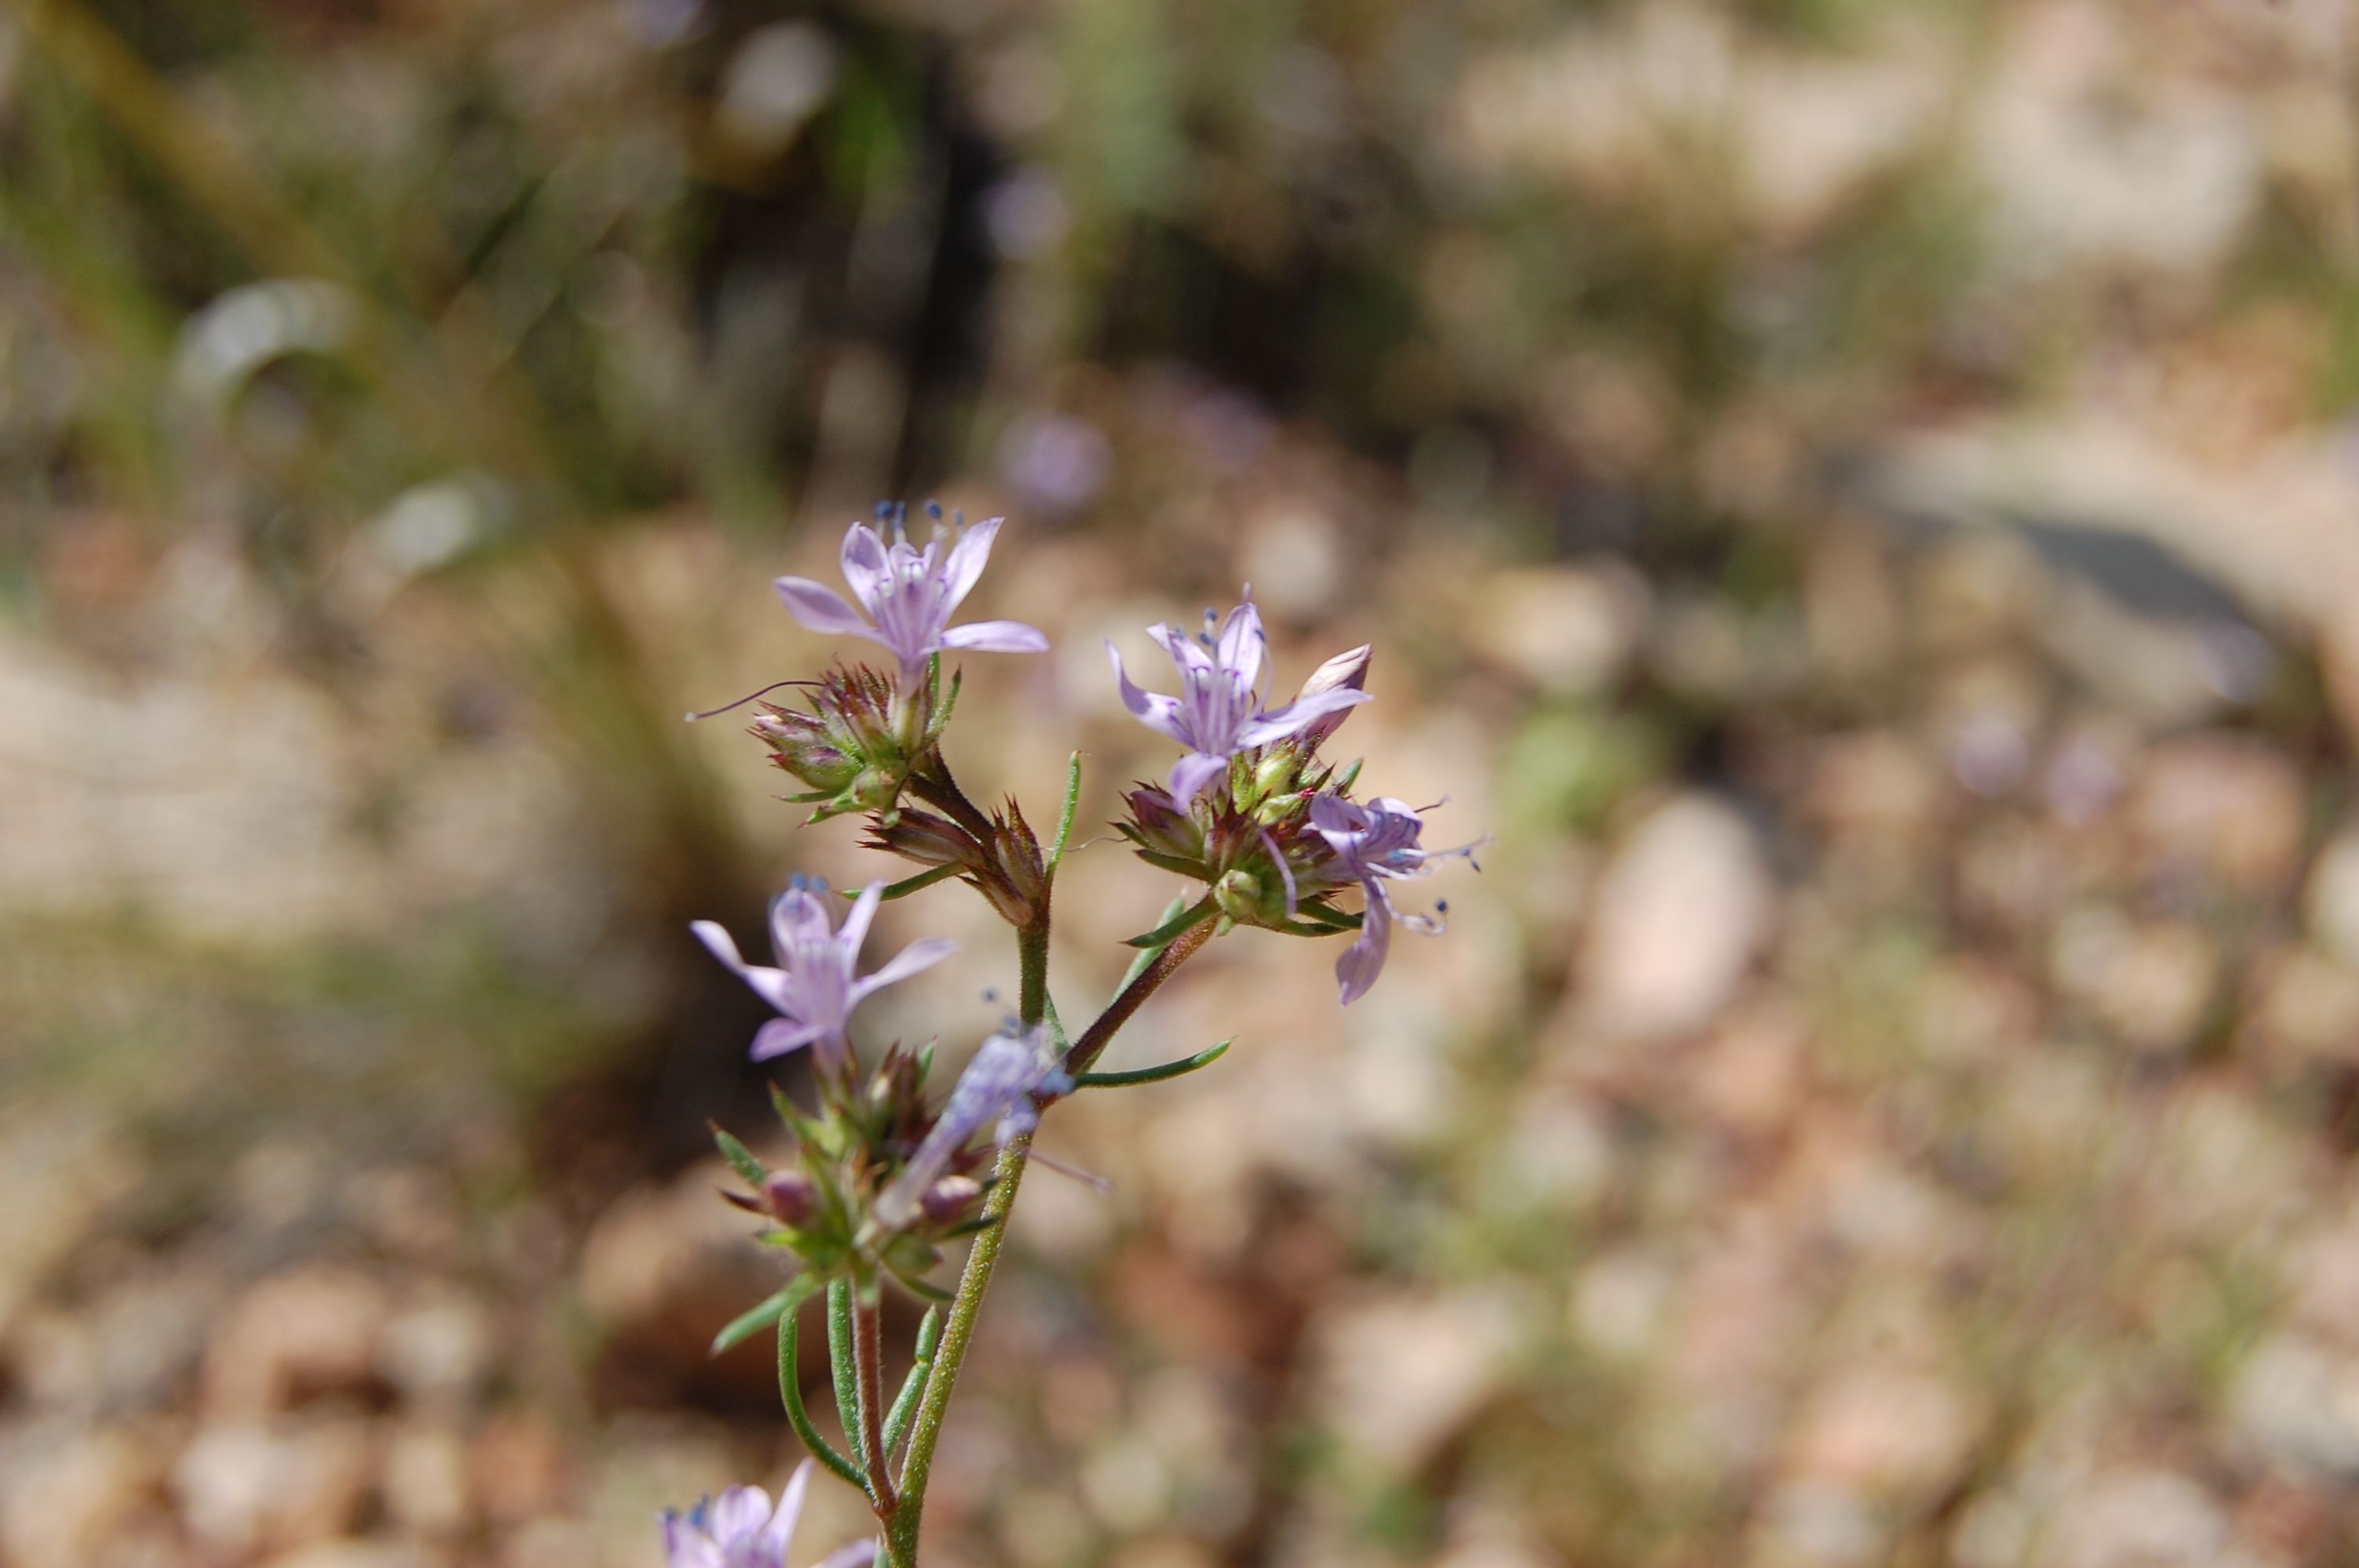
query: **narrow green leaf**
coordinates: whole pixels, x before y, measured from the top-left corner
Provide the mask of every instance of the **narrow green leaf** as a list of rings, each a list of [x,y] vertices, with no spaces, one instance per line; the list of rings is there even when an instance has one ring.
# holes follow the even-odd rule
[[[1068,784],[1055,836],[1046,864],[1047,872],[1053,875],[1065,854],[1077,809],[1082,777],[1082,752],[1076,749],[1070,758]]]
[[[935,868],[887,885],[880,894],[882,901],[891,901],[904,897],[960,875],[964,868],[955,864]],[[857,900],[863,890],[847,888],[840,891],[842,897]]]
[[[858,1383],[853,1347],[852,1285],[849,1281],[840,1279],[829,1284],[828,1313],[832,1378],[840,1419],[847,1444],[856,1451],[859,1446],[858,1433],[861,1430],[857,1400]]]
[[[1052,1041],[1060,1054],[1070,1049],[1070,1041],[1052,998],[1047,996],[1044,991],[1044,1022],[1049,1031]]]
[[[817,1290],[819,1281],[816,1276],[802,1272],[785,1286],[727,1325],[714,1338],[710,1353],[718,1357],[767,1326],[805,1301]]]
[[[1128,967],[1123,979],[1116,988],[1116,995],[1127,989],[1153,960],[1158,949],[1151,948],[1139,952]],[[1162,925],[1168,925],[1183,911],[1189,907],[1186,898],[1182,895],[1175,898],[1167,905],[1161,919]]]
[[[884,1449],[888,1458],[897,1452],[910,1418],[914,1415],[931,1367],[940,1330],[940,1313],[937,1308],[929,1307],[919,1329],[914,1360],[901,1388],[887,1412],[883,1433]]]
[[[1147,950],[1150,954],[1169,946],[1180,935],[1210,914],[1213,906],[1208,895],[1193,904],[1182,907],[1154,930],[1126,940],[1126,946]]]
[[[800,1384],[797,1313],[789,1311],[780,1316],[778,1327],[778,1371],[781,1398],[788,1421],[808,1451],[829,1469],[853,1487],[866,1489],[865,1480],[858,1469],[817,1431],[805,1406]]]
[[[1146,1068],[1116,1072],[1090,1072],[1080,1075],[1074,1080],[1076,1087],[1117,1087],[1154,1083],[1178,1077],[1209,1065],[1225,1053],[1234,1040],[1225,1040],[1192,1056]]]
[[[1304,903],[1298,907],[1297,914],[1300,923],[1324,926],[1329,932],[1356,931],[1362,927],[1364,917],[1316,903]]]
[[[715,1123],[711,1123],[717,1147],[739,1176],[759,1194],[767,1174],[766,1169],[743,1143]]]

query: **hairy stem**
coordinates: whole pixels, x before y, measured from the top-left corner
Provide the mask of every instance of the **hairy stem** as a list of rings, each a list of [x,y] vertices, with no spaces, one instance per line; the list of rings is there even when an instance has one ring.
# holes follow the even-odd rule
[[[1073,1044],[1063,1064],[1067,1073],[1077,1076],[1089,1070],[1124,1025],[1152,993],[1212,937],[1217,925],[1216,913],[1208,909],[1202,918],[1179,934],[1130,980]]]
[[[908,781],[910,792],[940,811],[973,837],[978,843],[990,844],[997,833],[988,817],[965,795],[936,752],[931,765],[911,773]]]
[[[882,1380],[881,1303],[874,1298],[856,1298],[853,1314],[853,1355],[856,1369],[860,1444],[870,1482],[875,1513],[889,1529],[897,1505],[883,1434],[885,1413]]]

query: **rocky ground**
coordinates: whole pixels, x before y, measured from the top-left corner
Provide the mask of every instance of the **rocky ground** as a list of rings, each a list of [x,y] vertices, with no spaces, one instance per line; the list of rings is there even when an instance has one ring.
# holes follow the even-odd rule
[[[952,59],[1010,157],[991,438],[946,501],[1016,515],[978,607],[1049,628],[1057,654],[973,667],[951,749],[970,784],[1047,803],[1082,745],[1089,825],[1155,756],[1113,698],[1099,643],[1255,584],[1286,679],[1373,637],[1376,699],[1342,734],[1382,793],[1436,801],[1430,842],[1494,836],[1482,875],[1449,875],[1450,935],[1401,940],[1375,996],[1340,1011],[1323,950],[1253,932],[1218,943],[1125,1036],[1117,1065],[1238,1043],[1200,1076],[1059,1108],[1042,1146],[1114,1186],[1033,1179],[937,1473],[929,1562],[985,1566],[1551,1568],[2334,1568],[2359,1559],[2359,839],[2348,764],[2359,714],[2351,280],[2359,271],[2345,6],[2040,4],[1989,8],[1636,6],[1479,27],[1299,44],[1247,147],[1195,151],[1190,232],[1256,280],[1316,254],[1310,291],[1413,328],[1261,395],[1240,342],[1198,347],[1235,373],[1052,345],[1086,287],[1063,271],[1163,145],[1114,113],[1163,89],[1077,59],[1163,59],[1145,34],[1040,38],[894,14]],[[770,1279],[701,1153],[708,1114],[761,1141],[750,1004],[681,930],[699,914],[746,926],[786,873],[878,874],[846,823],[799,834],[750,740],[675,719],[825,657],[765,589],[776,571],[825,572],[835,519],[864,510],[908,391],[886,355],[815,336],[803,528],[731,511],[727,483],[578,529],[513,538],[473,469],[364,508],[299,454],[377,454],[366,418],[308,427],[268,383],[235,441],[194,440],[171,498],[62,484],[0,556],[0,1554],[6,1568],[594,1568],[654,1562],[656,1509],[793,1466],[765,1357],[701,1348]],[[1,456],[14,482],[104,444],[107,382],[43,369],[93,362],[82,274],[9,251]],[[721,437],[674,285],[618,248],[575,294],[630,384],[616,418],[653,445]],[[956,935],[960,958],[864,1011],[864,1025],[959,1050],[989,1025],[1006,957],[976,901],[949,888],[887,911],[886,936]],[[1082,1015],[1172,890],[1101,831],[1060,881],[1057,998]],[[571,110],[651,49],[614,25],[494,59],[583,152],[551,206],[635,169]],[[401,127],[425,59],[329,35],[303,91],[352,97],[354,159]],[[720,131],[778,143],[811,42],[790,26],[720,76]],[[716,337],[769,346],[777,299],[716,287]],[[192,319],[173,376],[242,341],[237,309]],[[822,1480],[804,1556],[859,1530],[863,1509]],[[189,90],[261,146],[260,95],[229,79]],[[326,332],[332,293],[263,296],[265,326]],[[492,310],[553,309],[523,264],[484,273]],[[1367,216],[1386,178],[1410,182],[1399,236]],[[274,507],[349,522],[286,545]]]

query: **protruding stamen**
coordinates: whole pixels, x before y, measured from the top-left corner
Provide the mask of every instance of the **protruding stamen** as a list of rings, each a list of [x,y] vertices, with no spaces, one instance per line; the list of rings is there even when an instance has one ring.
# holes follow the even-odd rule
[[[701,711],[690,711],[684,715],[683,722],[693,722],[728,712],[781,687],[793,686],[810,687],[821,684],[814,681],[795,679],[776,682],[733,702],[712,709]]]

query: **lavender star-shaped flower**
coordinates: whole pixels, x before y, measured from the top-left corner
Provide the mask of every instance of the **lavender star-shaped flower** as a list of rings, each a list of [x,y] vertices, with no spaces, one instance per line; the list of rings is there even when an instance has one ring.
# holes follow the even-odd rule
[[[797,877],[770,905],[770,925],[778,968],[747,964],[726,930],[712,921],[694,922],[690,928],[704,946],[782,1015],[758,1030],[750,1051],[755,1061],[769,1059],[810,1045],[826,1066],[840,1067],[850,1059],[846,1030],[850,1014],[868,995],[930,967],[955,950],[955,943],[938,938],[919,939],[870,976],[856,977],[858,956],[883,894],[883,881],[871,882],[853,904],[840,929],[833,928],[825,882]]]
[[[915,1215],[921,1197],[968,1140],[985,1124],[995,1120],[995,1141],[1002,1145],[1036,1127],[1038,1113],[1031,1097],[1038,1092],[1062,1094],[1071,1090],[1071,1080],[1062,1070],[1060,1054],[1045,1026],[1024,1027],[1012,1022],[985,1041],[963,1071],[940,1117],[909,1161],[878,1196],[874,1212],[879,1224],[890,1229],[907,1225]]]
[[[1360,881],[1366,898],[1361,934],[1336,963],[1342,1003],[1347,1005],[1367,992],[1381,971],[1388,952],[1390,926],[1394,919],[1424,935],[1438,935],[1443,928],[1438,920],[1423,914],[1401,914],[1393,905],[1386,882],[1429,875],[1437,860],[1462,857],[1471,860],[1480,842],[1443,850],[1427,850],[1418,847],[1422,826],[1418,809],[1397,798],[1381,797],[1364,806],[1331,795],[1321,795],[1310,805],[1310,825],[1324,838],[1335,862],[1332,873],[1337,881]]]
[[[813,1462],[806,1460],[796,1469],[773,1512],[766,1492],[756,1487],[735,1487],[725,1489],[717,1498],[707,1498],[686,1513],[669,1509],[659,1517],[669,1568],[783,1568],[804,1504]],[[852,1542],[827,1556],[816,1568],[858,1568],[875,1560],[876,1544],[869,1540]]]
[[[1214,616],[1207,611],[1205,632],[1193,638],[1165,623],[1147,630],[1170,656],[1181,677],[1182,694],[1177,697],[1146,692],[1132,682],[1113,643],[1107,643],[1123,702],[1140,721],[1189,749],[1170,773],[1169,791],[1180,810],[1242,751],[1309,731],[1320,719],[1367,700],[1369,694],[1348,683],[1305,692],[1282,708],[1265,710],[1261,682],[1266,639],[1248,587],[1245,599],[1213,631]]]
[[[779,577],[773,586],[790,612],[810,630],[868,638],[890,650],[898,660],[903,689],[913,689],[924,677],[930,654],[950,649],[1040,653],[1049,646],[1046,636],[1035,627],[1006,620],[949,626],[950,616],[982,575],[1002,518],[985,519],[970,527],[943,528],[936,508],[937,534],[921,551],[908,541],[899,511],[893,512],[890,546],[875,526],[853,524],[842,540],[840,566],[860,610],[821,583],[797,577]]]

